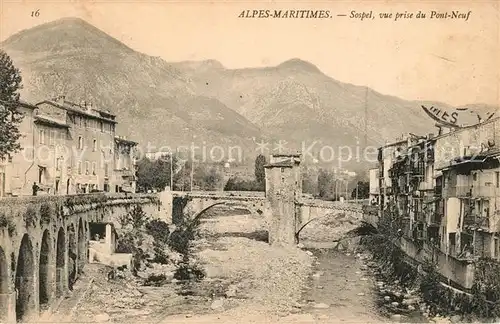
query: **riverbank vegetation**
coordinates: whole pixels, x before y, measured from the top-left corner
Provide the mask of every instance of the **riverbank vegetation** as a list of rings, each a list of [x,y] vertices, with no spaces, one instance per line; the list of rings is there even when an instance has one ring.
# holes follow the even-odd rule
[[[172,229],[166,222],[149,217],[140,206],[136,206],[128,213],[119,218],[120,225],[116,249],[118,253],[131,253],[133,257],[133,266],[131,270],[134,275],[144,278],[146,284],[150,285],[154,282],[165,283],[171,276],[177,280],[200,279],[204,278],[204,271],[195,261],[192,255],[191,241],[195,239],[199,224],[198,220],[191,221],[186,220]]]
[[[420,308],[426,316],[446,315],[456,320],[459,316],[460,321],[472,321],[476,319],[483,321],[490,321],[500,317],[500,274],[500,264],[495,260],[488,258],[481,258],[475,262],[475,272],[473,286],[467,293],[447,285],[444,279],[437,270],[437,265],[428,259],[424,264],[418,265],[407,257],[397,244],[402,224],[393,207],[389,206],[379,221],[377,234],[364,237],[361,241],[363,248],[371,254],[378,265],[378,276],[387,282],[395,282],[403,290],[417,292],[421,299]],[[391,290],[386,287],[380,291],[385,295]]]

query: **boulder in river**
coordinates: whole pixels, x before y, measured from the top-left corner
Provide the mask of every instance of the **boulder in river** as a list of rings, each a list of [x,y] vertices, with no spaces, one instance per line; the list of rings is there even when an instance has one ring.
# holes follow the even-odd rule
[[[314,278],[319,278],[322,274],[323,276],[323,272],[320,271],[312,275]]]
[[[234,285],[230,285],[225,293],[226,298],[235,297],[237,292],[237,287]]]
[[[391,317],[392,320],[395,320],[400,321],[402,316],[399,314],[393,314]]]
[[[95,314],[94,321],[100,323],[104,322],[108,322],[110,320],[110,316],[106,313],[101,313],[96,315]]]
[[[222,308],[224,304],[224,300],[222,299],[216,299],[218,300],[214,300],[211,305],[211,309],[216,310]]]
[[[329,305],[328,305],[324,303],[316,303],[313,307],[313,308],[320,309],[324,309],[329,308]]]

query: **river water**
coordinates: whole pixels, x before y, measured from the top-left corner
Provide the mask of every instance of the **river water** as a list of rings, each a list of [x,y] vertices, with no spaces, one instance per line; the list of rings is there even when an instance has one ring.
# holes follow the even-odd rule
[[[376,288],[376,279],[359,254],[334,250],[331,243],[303,242],[306,248],[317,257],[314,273],[310,279],[309,289],[303,293],[303,302],[308,305],[303,310],[314,315],[316,319],[328,322],[363,322],[367,323],[384,322],[427,322],[418,312],[404,316],[394,316],[398,312],[393,312],[388,308],[384,306],[383,296],[379,294]]]

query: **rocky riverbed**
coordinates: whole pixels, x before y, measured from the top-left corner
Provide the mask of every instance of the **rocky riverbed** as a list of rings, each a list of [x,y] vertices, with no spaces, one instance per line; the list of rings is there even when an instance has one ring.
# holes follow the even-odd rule
[[[415,292],[401,290],[396,282],[383,282],[377,278],[377,267],[368,254],[357,251],[357,238],[333,244],[342,234],[355,228],[356,224],[338,215],[324,222],[319,222],[302,233],[303,242],[297,247],[274,247],[267,243],[266,225],[260,216],[225,210],[214,213],[202,223],[201,238],[194,242],[194,254],[197,261],[206,271],[206,278],[197,282],[191,281],[181,282],[170,276],[158,287],[144,287],[130,274],[122,273],[116,278],[109,281],[106,275],[108,269],[98,265],[88,266],[84,277],[87,282],[80,282],[74,296],[60,305],[65,321],[92,322],[133,322],[192,323],[208,322],[231,323],[299,323],[368,322],[407,321],[422,322],[426,318],[420,316],[421,301]],[[306,241],[308,233],[320,241]],[[337,226],[332,230],[332,219]]]

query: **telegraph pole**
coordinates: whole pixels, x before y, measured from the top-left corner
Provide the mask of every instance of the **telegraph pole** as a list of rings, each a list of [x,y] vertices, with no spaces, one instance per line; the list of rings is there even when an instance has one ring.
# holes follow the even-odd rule
[[[174,190],[173,185],[173,155],[171,151],[170,154],[170,187],[171,189],[169,190],[173,191]]]
[[[194,166],[194,162],[192,159],[191,163],[190,178],[190,191],[193,191],[193,176],[194,172],[193,174]]]

